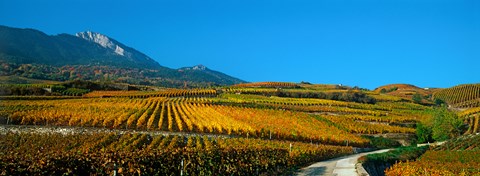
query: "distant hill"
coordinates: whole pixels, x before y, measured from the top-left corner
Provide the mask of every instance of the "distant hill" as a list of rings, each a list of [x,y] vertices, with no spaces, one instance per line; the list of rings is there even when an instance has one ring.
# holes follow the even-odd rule
[[[375,89],[374,92],[378,93],[382,93],[408,99],[413,99],[414,95],[418,95],[422,98],[421,102],[424,103],[432,103],[432,101],[431,97],[433,93],[434,92],[439,90],[441,89],[433,88],[421,88],[414,85],[408,84],[391,84],[387,85],[381,86]]]
[[[189,67],[183,67],[175,70],[181,74],[181,79],[184,80],[195,80],[201,82],[207,82],[222,83],[225,85],[231,85],[240,83],[244,83],[246,82],[240,79],[236,78],[235,78],[220,72],[213,70],[210,69],[205,66],[201,65],[195,65],[197,66]]]
[[[425,95],[429,94],[428,88],[420,88],[414,85],[408,84],[389,84],[387,85],[381,86],[375,89],[374,91],[378,93],[385,93],[401,95],[412,95],[416,93],[421,93],[419,94]]]
[[[66,34],[52,35],[48,35],[40,31],[33,29],[21,29],[4,26],[0,26],[0,62],[4,65],[0,70],[0,76],[18,76],[37,79],[45,79],[59,81],[78,79],[93,80],[110,80],[131,83],[149,84],[172,87],[185,86],[185,84],[198,86],[219,85],[230,85],[246,82],[217,71],[211,70],[201,65],[177,69],[173,69],[162,66],[157,62],[148,56],[105,35],[89,31],[84,32],[80,32],[75,35]]]

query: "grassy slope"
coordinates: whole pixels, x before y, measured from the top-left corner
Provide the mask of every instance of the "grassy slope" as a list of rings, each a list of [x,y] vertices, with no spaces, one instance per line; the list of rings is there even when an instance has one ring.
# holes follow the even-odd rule
[[[0,84],[57,84],[61,82],[56,81],[46,80],[34,79],[17,76],[0,76]]]

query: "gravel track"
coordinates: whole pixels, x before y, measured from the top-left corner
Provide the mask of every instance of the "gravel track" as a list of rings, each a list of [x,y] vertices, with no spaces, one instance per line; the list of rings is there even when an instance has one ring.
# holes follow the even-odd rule
[[[0,134],[4,135],[8,133],[25,133],[48,134],[52,134],[57,133],[65,135],[80,134],[87,134],[106,133],[129,134],[127,133],[134,134],[148,134],[154,136],[160,135],[165,136],[175,135],[180,136],[191,137],[202,136],[200,137],[206,136],[210,138],[234,138],[237,136],[231,135],[214,134],[196,133],[179,132],[157,131],[136,130],[130,129],[111,129],[107,128],[87,127],[81,127],[59,126],[44,126],[36,125],[38,126],[32,125],[0,125]]]
[[[332,159],[315,163],[309,166],[299,170],[296,174],[298,176],[322,175],[335,176],[354,176],[359,175],[356,166],[358,158],[369,154],[376,153],[382,153],[388,151],[392,149],[385,149],[369,152],[355,154]]]

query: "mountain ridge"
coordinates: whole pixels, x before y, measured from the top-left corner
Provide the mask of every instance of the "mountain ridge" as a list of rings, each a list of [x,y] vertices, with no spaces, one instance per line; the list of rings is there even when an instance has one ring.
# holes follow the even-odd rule
[[[240,83],[245,81],[233,77],[217,71],[211,70],[202,65],[174,69],[162,66],[156,61],[147,55],[112,38],[100,33],[89,31],[79,32],[74,35],[66,34],[48,35],[41,31],[29,28],[22,29],[5,26],[0,25],[0,58],[0,62],[9,63],[12,68],[4,68],[0,71],[5,72],[0,74],[6,76],[10,75],[25,76],[38,79],[61,77],[56,81],[85,78],[96,78],[88,75],[98,75],[99,70],[93,69],[85,69],[82,67],[106,66],[127,72],[133,72],[116,77],[135,77],[136,79],[145,80],[139,82],[158,82],[153,80],[163,80],[163,82],[185,82],[200,83],[220,85],[228,85]],[[20,66],[25,64],[33,64],[33,67],[39,67],[43,68],[49,66],[55,67],[53,73],[45,73],[28,70],[18,71]],[[74,66],[73,70],[78,67],[82,69],[82,74],[73,77],[71,72],[70,76],[62,75],[65,71],[65,66]],[[143,72],[135,75],[134,70]],[[116,72],[110,70],[110,74],[115,74]]]

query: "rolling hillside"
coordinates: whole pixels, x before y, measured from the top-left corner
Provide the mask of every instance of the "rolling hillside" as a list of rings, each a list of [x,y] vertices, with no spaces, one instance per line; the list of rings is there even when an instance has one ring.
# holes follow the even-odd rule
[[[433,102],[431,98],[432,94],[437,91],[441,90],[442,89],[434,88],[420,88],[416,86],[409,84],[391,84],[387,85],[381,86],[375,89],[374,92],[379,93],[390,95],[402,98],[409,100],[416,101],[426,104],[432,104]],[[416,100],[413,100],[415,96]]]
[[[118,173],[129,174],[139,173],[164,174],[187,172],[192,174],[209,173],[244,173],[277,175],[313,162],[354,153],[354,148],[388,148],[403,145],[410,145],[417,140],[417,125],[430,120],[446,109],[408,101],[401,97],[354,87],[331,85],[300,84],[280,82],[265,82],[242,84],[204,89],[183,89],[149,88],[144,91],[109,90],[103,91],[83,89],[80,84],[93,84],[88,82],[66,85],[45,83],[32,85],[1,85],[15,90],[22,87],[51,88],[53,95],[1,96],[0,123],[7,127],[0,129],[0,142],[8,144],[4,150],[9,152],[0,152],[0,168],[6,171],[7,175],[17,175],[37,173],[39,168],[48,173],[66,172],[79,173],[83,170],[89,172],[114,173],[114,168],[110,165],[118,165]],[[478,132],[478,119],[471,116],[468,133]],[[189,68],[181,68],[185,71],[200,71],[207,68],[200,66]],[[445,152],[427,151],[426,156],[436,155],[445,156]],[[405,165],[397,164],[391,172],[401,172]],[[189,167],[183,168],[175,167],[182,159]],[[159,166],[151,160],[169,164]],[[39,150],[45,151],[40,155],[31,155]],[[51,141],[60,141],[60,146]],[[198,161],[209,161],[209,165]]]

